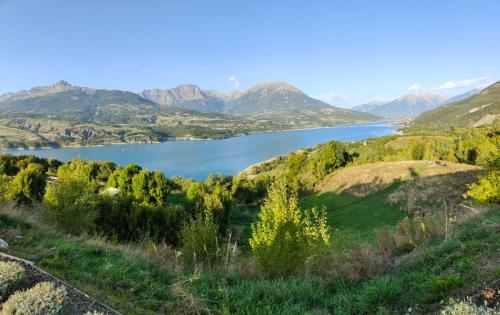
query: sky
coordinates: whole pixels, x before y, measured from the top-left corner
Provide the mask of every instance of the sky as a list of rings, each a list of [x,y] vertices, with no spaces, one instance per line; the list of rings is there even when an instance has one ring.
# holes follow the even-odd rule
[[[0,0],[0,93],[51,84],[62,79],[75,85],[99,88],[128,90],[136,92],[151,88],[168,88],[187,83],[197,84],[204,89],[214,89],[224,92],[245,89],[263,81],[286,81],[310,95],[342,107],[348,107],[376,99],[387,100],[408,93],[418,94],[430,92],[451,96],[475,88],[480,88],[500,79],[500,0],[425,0],[361,1],[313,0],[309,1],[279,0],[230,1],[78,0]]]

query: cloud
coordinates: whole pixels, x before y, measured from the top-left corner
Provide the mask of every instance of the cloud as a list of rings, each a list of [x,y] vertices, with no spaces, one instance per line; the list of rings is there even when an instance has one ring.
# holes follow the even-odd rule
[[[473,88],[484,87],[492,82],[492,79],[487,77],[480,77],[476,78],[472,78],[460,80],[448,81],[438,87],[437,89],[442,90],[446,90],[464,88]]]
[[[231,75],[229,78],[229,82],[230,80],[233,84],[233,87],[236,88],[238,88],[240,85],[240,83],[238,79],[235,75]]]
[[[410,86],[407,90],[410,92],[419,92],[423,91],[423,87],[421,85],[417,84],[414,84]]]
[[[148,73],[152,71],[152,70],[148,68],[145,68],[141,69],[141,72],[146,73]]]

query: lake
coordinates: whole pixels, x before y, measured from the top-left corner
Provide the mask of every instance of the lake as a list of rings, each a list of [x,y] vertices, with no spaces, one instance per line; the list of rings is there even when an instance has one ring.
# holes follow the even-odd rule
[[[64,161],[77,157],[89,160],[112,161],[120,165],[131,163],[136,163],[145,168],[152,170],[162,170],[169,178],[176,175],[197,179],[204,179],[208,175],[215,172],[235,175],[248,166],[279,155],[283,155],[301,148],[311,147],[331,140],[352,141],[393,134],[399,127],[380,124],[351,125],[327,128],[273,132],[250,135],[219,140],[202,140],[190,141],[186,140],[172,141],[156,144],[130,144],[87,147],[69,147],[49,149],[21,150],[12,150],[8,153],[19,154],[32,154],[42,157],[55,158]]]

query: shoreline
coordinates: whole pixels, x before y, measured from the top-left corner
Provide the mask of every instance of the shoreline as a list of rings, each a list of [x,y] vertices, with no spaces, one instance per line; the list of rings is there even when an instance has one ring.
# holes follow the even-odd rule
[[[140,142],[114,142],[99,144],[69,144],[57,146],[24,147],[12,148],[0,148],[0,153],[6,153],[14,151],[43,150],[53,149],[72,148],[102,147],[117,145],[146,144],[159,144],[172,141],[210,141],[221,140],[252,135],[281,132],[316,130],[343,127],[366,125],[375,125],[379,124],[383,126],[395,126],[394,121],[382,120],[378,121],[361,123],[356,123],[340,124],[329,126],[320,127],[300,128],[285,129],[261,131],[254,131],[242,134],[219,138],[200,138],[189,136],[170,138],[164,141]]]

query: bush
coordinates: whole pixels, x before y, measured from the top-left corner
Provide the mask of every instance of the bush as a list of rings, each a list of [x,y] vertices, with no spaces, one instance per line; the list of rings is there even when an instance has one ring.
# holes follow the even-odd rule
[[[375,310],[385,307],[389,307],[396,302],[404,291],[404,284],[399,279],[387,276],[385,277],[381,277],[363,284],[359,296],[359,303],[363,314],[368,314]]]
[[[250,240],[250,245],[259,268],[263,273],[269,276],[286,276],[303,267],[307,258],[316,250],[329,243],[329,230],[324,213],[320,213],[315,209],[304,214],[298,206],[298,201],[295,193],[289,193],[284,180],[278,180],[271,184],[268,194],[261,208],[257,221],[252,224],[252,236]]]
[[[476,183],[469,185],[469,189],[465,195],[467,197],[471,197],[480,203],[486,204],[487,203],[500,203],[500,170],[492,171],[482,178]]]
[[[183,260],[186,266],[191,269],[196,268],[209,269],[215,267],[220,261],[220,255],[218,233],[218,228],[210,215],[204,217],[200,215],[194,220],[183,226],[180,233],[182,244],[181,250]]]
[[[27,167],[18,172],[11,182],[7,195],[9,199],[16,200],[23,203],[30,203],[35,200],[41,200],[42,196],[43,196],[46,184],[46,177],[41,164],[30,163]]]
[[[428,217],[411,219],[406,217],[396,225],[395,240],[397,247],[404,251],[409,252],[441,234],[443,234],[442,227],[438,225],[437,218],[433,216],[426,216]]]
[[[65,287],[56,287],[52,282],[42,282],[37,284],[31,289],[14,293],[3,306],[3,315],[60,315],[66,313],[67,303],[67,293]]]
[[[452,276],[442,277],[438,277],[431,279],[431,290],[437,294],[441,294],[446,295],[450,293],[453,290],[462,286],[462,281],[459,276],[455,275],[450,275]]]
[[[318,145],[313,153],[310,161],[308,167],[312,171],[314,175],[318,180],[323,178],[332,172],[337,168],[345,166],[352,158],[346,150],[344,145],[340,142],[336,141],[332,141],[327,143]]]
[[[440,314],[443,315],[494,315],[499,313],[500,311],[498,308],[495,309],[482,306],[478,306],[473,303],[470,298],[463,301],[459,301],[451,300],[449,305],[442,310]]]
[[[92,231],[94,227],[94,221],[98,215],[95,206],[97,199],[97,185],[95,181],[91,179],[89,165],[80,160],[75,160],[70,163],[61,166],[58,171],[58,181],[48,186],[45,196],[45,216],[47,220],[66,232],[74,234],[79,234]]]
[[[0,174],[0,202],[4,201],[7,197],[8,189],[9,191],[10,180],[8,176],[6,175]]]
[[[0,300],[4,300],[9,294],[18,289],[24,284],[25,280],[25,270],[23,266],[18,263],[14,262],[0,262]]]

